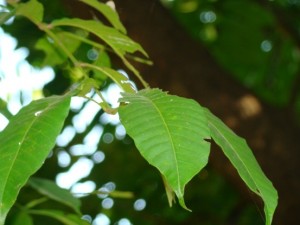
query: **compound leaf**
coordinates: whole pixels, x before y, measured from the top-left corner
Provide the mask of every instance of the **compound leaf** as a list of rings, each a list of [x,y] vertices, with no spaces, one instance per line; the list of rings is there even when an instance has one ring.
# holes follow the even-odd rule
[[[163,175],[166,181],[178,197],[180,205],[186,208],[184,201],[184,186],[207,164],[209,153],[210,143],[203,139],[209,138],[209,131],[203,109],[198,103],[192,100],[170,95],[158,89],[146,89],[135,94],[123,93],[123,97],[119,101],[125,104],[119,108],[120,119],[127,132],[133,139],[142,156],[152,165],[156,167]]]

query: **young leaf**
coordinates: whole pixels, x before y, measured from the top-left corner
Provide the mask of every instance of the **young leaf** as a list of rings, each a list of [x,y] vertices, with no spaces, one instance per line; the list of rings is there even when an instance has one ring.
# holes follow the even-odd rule
[[[122,23],[121,23],[118,15],[117,12],[110,7],[106,4],[100,2],[96,0],[79,0],[90,6],[94,8],[104,15],[107,20],[117,29],[123,33],[126,34],[126,30]]]
[[[199,104],[192,100],[170,95],[158,89],[146,89],[135,94],[123,93],[123,97],[118,101],[126,103],[118,109],[121,121],[129,135],[133,138],[136,145],[142,155],[149,163],[157,168],[163,175],[166,181],[173,190],[179,199],[180,204],[185,208],[184,198],[184,186],[207,164],[209,152],[210,143],[203,139],[209,138],[209,130],[207,126],[206,119],[203,109]]]
[[[24,3],[17,4],[16,15],[18,15],[26,17],[34,23],[37,24],[41,22],[42,22],[43,18],[44,10],[43,5],[36,0],[29,0],[31,1]]]
[[[0,182],[0,225],[3,225],[7,214],[9,210],[14,203],[18,193],[21,188],[27,181],[30,176],[40,168],[55,143],[56,138],[62,127],[69,110],[70,100],[70,95],[63,96],[55,96],[31,102],[29,105],[22,108],[18,114],[11,118],[10,122],[4,131],[0,133],[0,156]]]
[[[66,225],[89,225],[89,224],[86,220],[80,219],[82,218],[77,215],[71,214],[66,214],[62,211],[54,210],[30,210],[28,211],[32,214],[44,216],[47,216],[55,219]]]
[[[241,177],[250,189],[254,192],[261,197],[265,205],[264,209],[266,218],[266,224],[270,225],[272,221],[273,215],[277,205],[277,201],[278,197],[277,192],[270,181],[265,175],[261,169],[254,156],[251,150],[244,139],[241,138],[234,133],[219,119],[215,116],[206,108],[205,113],[208,120],[208,125],[211,131],[211,135],[214,140],[222,149],[224,153],[228,158],[236,169]]]
[[[49,198],[66,205],[73,209],[76,213],[80,214],[80,208],[81,202],[71,194],[68,190],[58,187],[53,181],[45,179],[33,177],[29,179],[28,183],[31,187],[35,189],[40,193],[48,197]]]

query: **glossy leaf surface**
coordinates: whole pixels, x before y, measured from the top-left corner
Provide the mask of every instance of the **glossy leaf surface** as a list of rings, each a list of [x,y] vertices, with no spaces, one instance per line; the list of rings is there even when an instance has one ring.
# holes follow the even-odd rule
[[[166,181],[178,197],[181,205],[186,208],[184,201],[184,187],[207,163],[208,159],[210,144],[203,139],[209,138],[209,130],[206,123],[206,118],[201,106],[192,100],[170,95],[158,89],[150,89],[141,91],[136,94],[123,93],[123,97],[119,101],[126,104],[118,109],[121,121],[129,135],[133,138],[136,145],[142,155],[149,163],[157,168],[163,175]]]
[[[211,135],[214,140],[222,149],[224,153],[228,158],[237,170],[240,176],[250,189],[255,193],[261,197],[265,204],[265,208],[266,224],[270,225],[272,221],[273,215],[277,205],[277,198],[278,200],[277,192],[270,181],[265,175],[261,169],[254,156],[251,150],[244,139],[241,138],[234,133],[219,119],[215,116],[208,110],[204,110],[208,120],[208,125],[211,131]]]
[[[50,180],[39,178],[37,178],[33,177],[29,179],[28,184],[35,189],[40,193],[48,197],[49,198],[68,206],[69,207],[73,209],[76,213],[80,214],[80,208],[81,202],[71,194],[68,190],[60,188],[56,183]]]
[[[67,96],[55,96],[34,101],[27,106],[21,109],[17,115],[11,118],[10,122],[4,131],[0,133],[0,143],[5,143],[0,145],[0,166],[0,224],[4,224],[7,213],[15,201],[18,193],[21,188],[27,181],[29,177],[40,168],[55,143],[56,138],[62,127],[69,110],[70,100],[70,96],[66,95]]]

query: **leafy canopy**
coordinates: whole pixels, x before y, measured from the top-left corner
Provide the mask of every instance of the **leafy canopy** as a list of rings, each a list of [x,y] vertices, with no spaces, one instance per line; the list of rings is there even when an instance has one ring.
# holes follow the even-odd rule
[[[63,211],[48,209],[31,209],[44,200],[42,199],[30,204],[19,215],[21,224],[23,220],[32,225],[31,215],[40,215],[53,218],[64,224],[86,224],[86,221],[80,219],[79,202],[65,190],[58,188],[53,182],[37,178],[28,180],[42,165],[53,147],[69,111],[70,100],[71,96],[80,96],[95,101],[87,96],[92,91],[98,95],[102,102],[95,102],[106,112],[112,114],[119,112],[121,122],[134,141],[142,156],[152,165],[157,168],[163,177],[170,205],[174,200],[173,192],[177,197],[181,206],[187,209],[184,200],[184,189],[187,183],[207,164],[210,151],[210,138],[218,144],[234,166],[245,183],[251,190],[261,197],[265,205],[266,225],[270,225],[277,205],[277,193],[269,180],[264,174],[245,141],[232,132],[226,125],[208,110],[193,100],[171,95],[158,89],[151,89],[129,61],[128,57],[144,63],[149,63],[148,59],[142,59],[129,55],[140,51],[146,58],[147,55],[141,46],[129,38],[115,11],[108,6],[95,0],[85,0],[81,1],[103,14],[113,26],[111,27],[94,20],[72,19],[66,18],[54,20],[48,24],[43,22],[43,5],[36,0],[31,0],[26,3],[12,3],[8,8],[8,12],[1,13],[1,23],[5,22],[9,15],[24,16],[46,34],[38,43],[36,47],[46,52],[48,59],[42,63],[52,66],[62,63],[67,63],[76,73],[72,87],[65,95],[48,97],[32,102],[11,119],[5,130],[0,133],[0,172],[0,225],[4,224],[7,214],[15,202],[20,190],[27,182],[40,193],[73,209],[74,213],[65,215]],[[86,44],[100,50],[106,49],[115,53],[142,83],[145,89],[138,91],[132,86],[129,79],[113,69],[95,62],[86,62],[74,54],[81,44]],[[123,91],[122,96],[119,100],[120,106],[116,109],[112,109],[101,93],[102,81],[90,75],[100,73],[105,77],[120,86]],[[91,38],[91,34],[102,40],[103,44],[96,42]],[[68,42],[63,39],[67,36],[74,42]],[[70,29],[76,32],[69,33]]]

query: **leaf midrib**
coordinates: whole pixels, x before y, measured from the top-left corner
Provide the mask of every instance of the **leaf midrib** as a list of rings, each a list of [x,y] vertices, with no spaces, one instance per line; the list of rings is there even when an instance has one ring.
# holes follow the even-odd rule
[[[12,166],[9,168],[9,172],[8,172],[6,177],[3,191],[1,200],[1,204],[3,201],[3,197],[4,197],[3,193],[5,193],[6,187],[8,183],[8,178],[9,178],[18,156],[23,145],[24,141],[28,135],[29,131],[33,126],[35,123],[39,118],[38,116],[35,116],[33,120],[28,127],[28,128],[25,133],[21,141],[22,144],[18,146],[17,154],[15,154],[15,156],[13,160]],[[47,112],[56,102],[55,100],[55,102],[48,104],[48,105],[42,112],[43,114],[46,110]],[[3,207],[0,207],[0,215],[2,218]]]
[[[176,163],[175,163],[177,175],[177,183],[179,187],[178,193],[181,195],[182,195],[180,185],[180,175],[178,166],[178,162],[175,150],[175,146],[173,140],[171,136],[171,133],[169,127],[168,128],[167,124],[163,118],[164,118],[158,107],[156,105],[153,99],[152,101],[151,99],[144,96],[143,96],[146,100],[152,104],[160,116],[166,129],[169,137],[169,139],[172,145],[173,155]]]
[[[255,190],[259,192],[255,192],[256,194],[261,195],[263,194],[259,191],[258,186],[254,179],[253,180],[252,175],[249,171],[246,165],[239,155],[239,154],[236,153],[236,151],[233,151],[244,167],[247,172],[250,176],[249,176],[255,185],[257,189],[258,190]],[[223,133],[219,131],[219,129],[210,122],[208,120],[208,123],[216,129],[221,137],[225,140],[226,140],[226,141],[233,150],[235,149],[228,139],[222,134]]]

